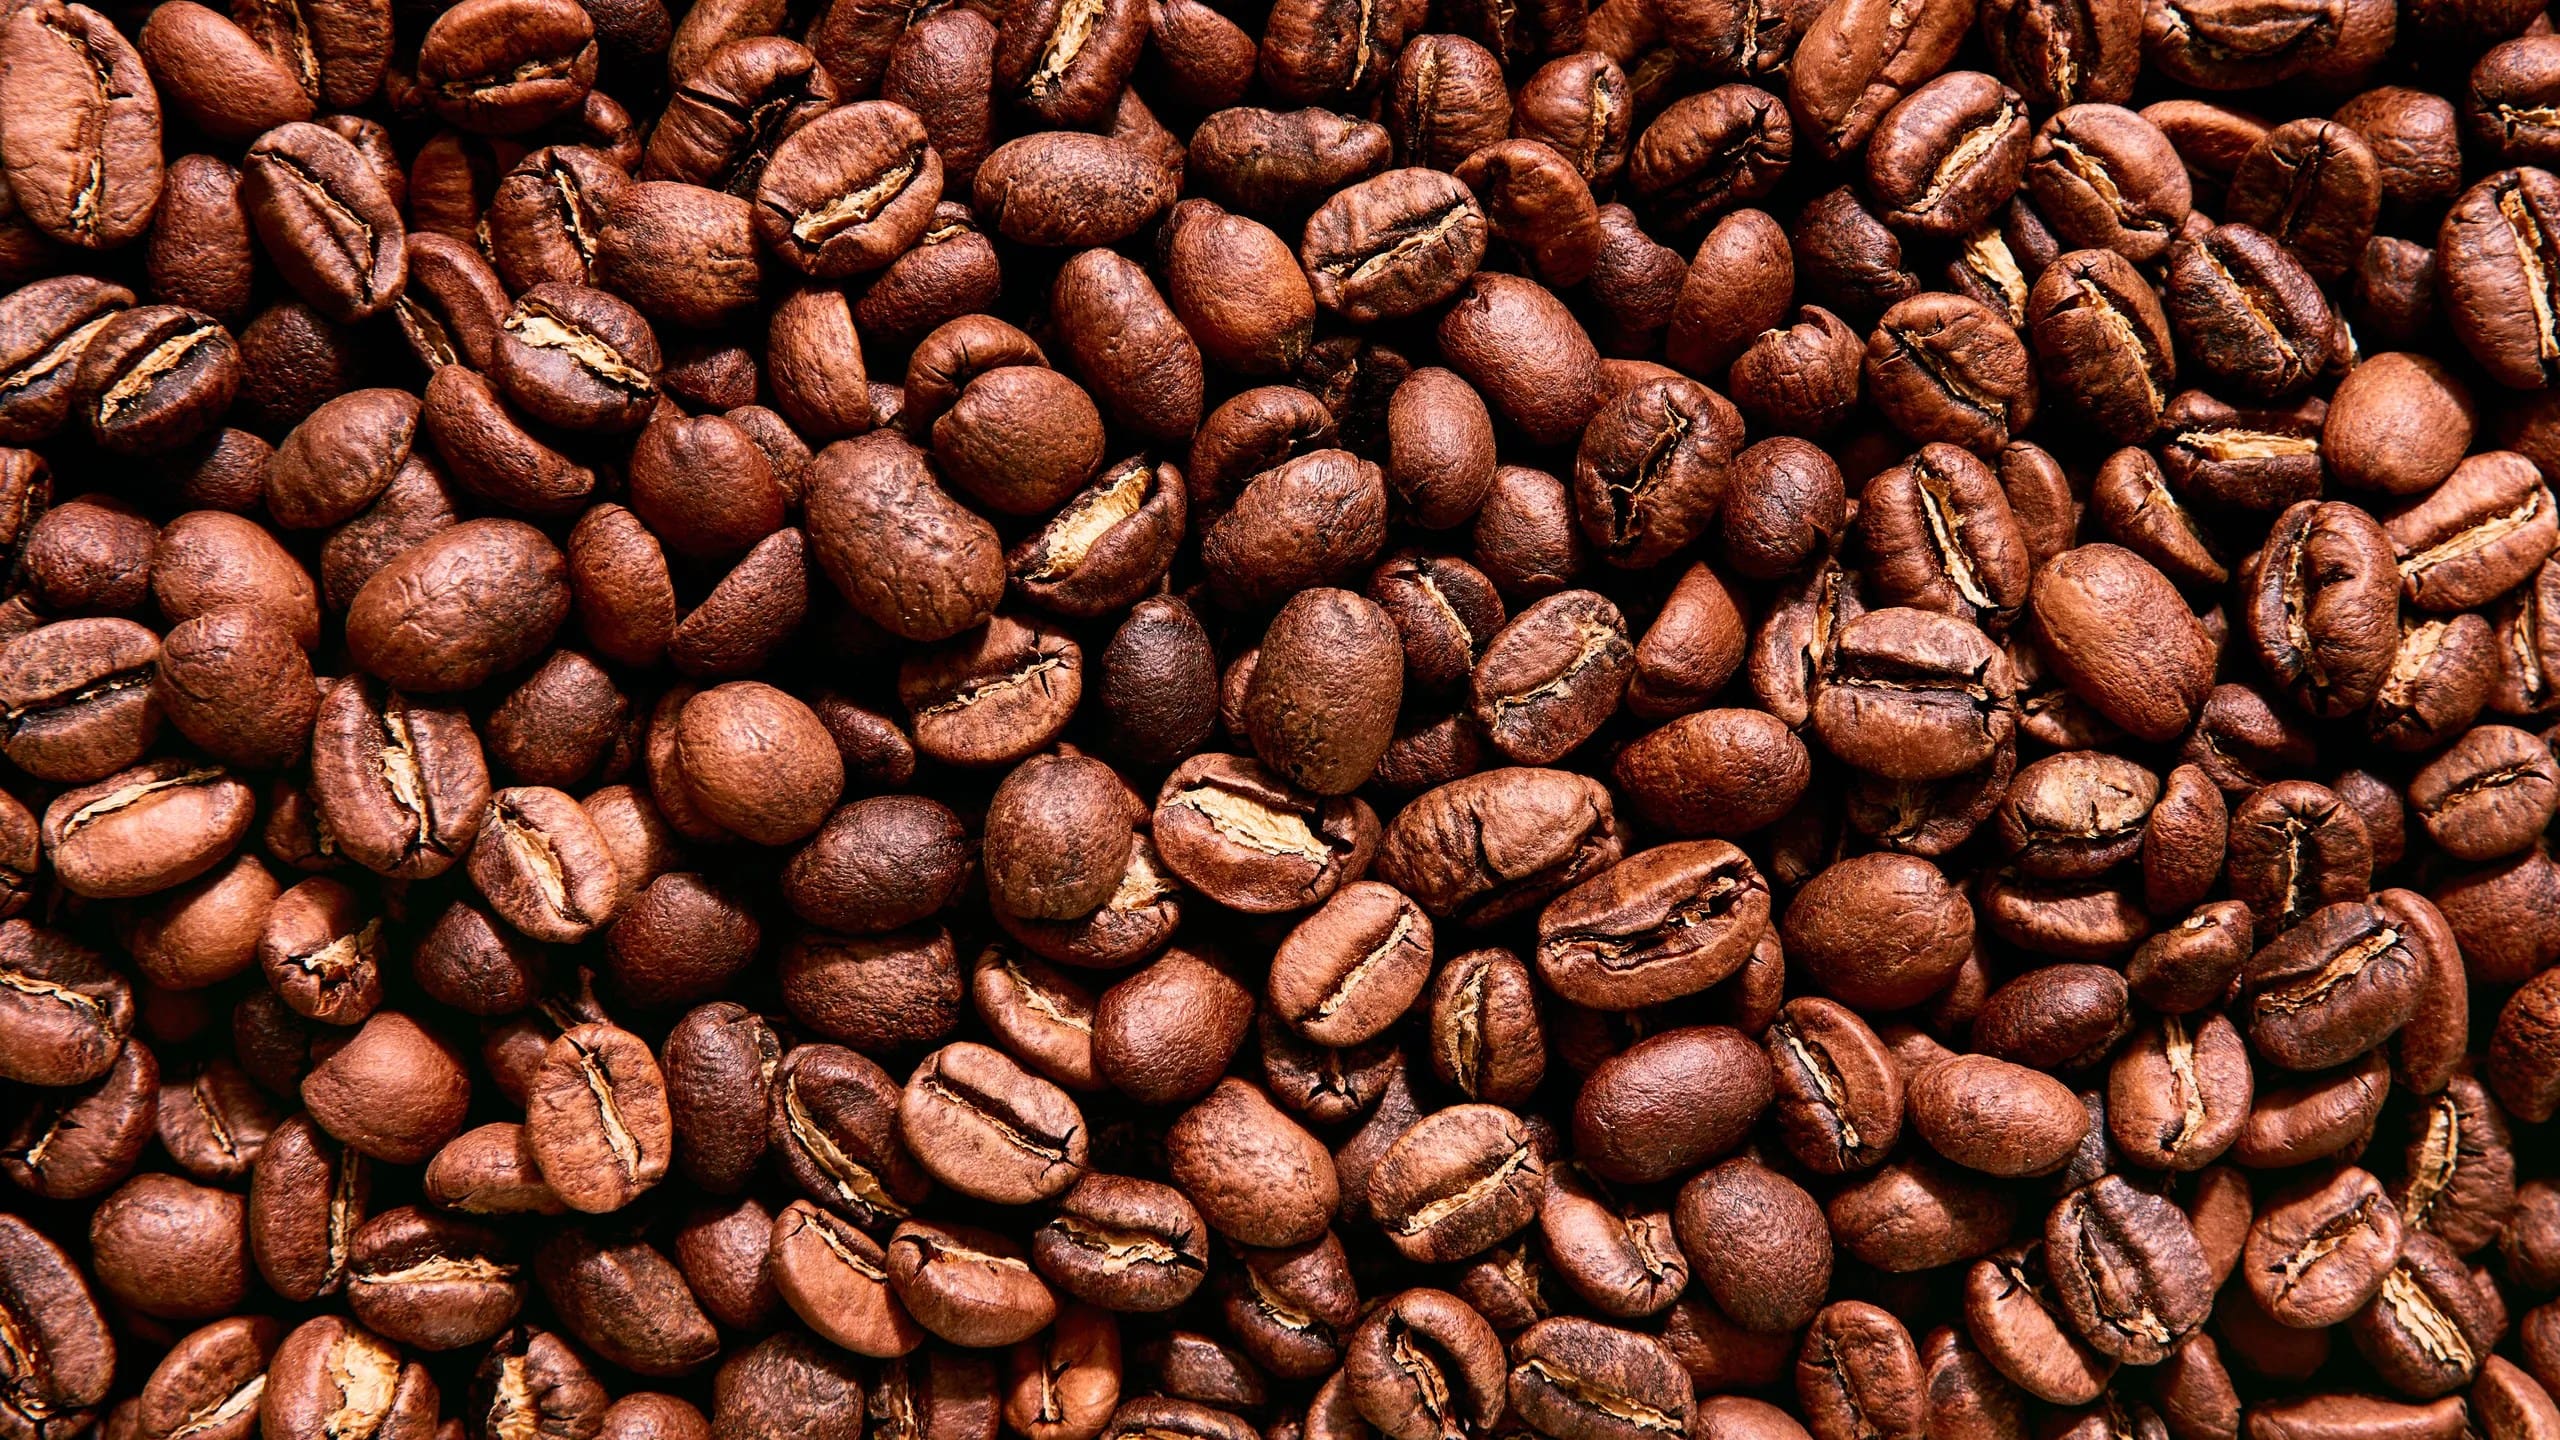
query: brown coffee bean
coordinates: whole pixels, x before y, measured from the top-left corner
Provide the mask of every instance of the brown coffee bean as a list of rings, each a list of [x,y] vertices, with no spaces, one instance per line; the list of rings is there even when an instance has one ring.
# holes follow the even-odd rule
[[[102,250],[122,246],[142,234],[162,188],[162,119],[158,97],[141,56],[108,18],[86,6],[55,3],[18,12],[0,34],[0,63],[19,75],[15,113],[23,114],[18,140],[0,146],[10,173],[14,215],[52,239],[81,249]]]
[[[1560,1440],[1624,1440],[1688,1428],[1694,1403],[1689,1377],[1668,1349],[1652,1337],[1582,1319],[1561,1317],[1540,1322],[1518,1337],[1509,1384],[1510,1407],[1536,1432]]]
[[[1767,1106],[1775,1090],[1770,1061],[1736,1030],[1700,1025],[1657,1034],[1604,1061],[1584,1083],[1573,1110],[1573,1142],[1581,1164],[1606,1179],[1642,1184],[1685,1173],[1732,1150]],[[1705,1080],[1698,1094],[1713,1097],[1713,1104],[1670,1105],[1666,1078],[1676,1074]]]
[[[607,1023],[591,1023],[566,1029],[549,1046],[530,1087],[526,1135],[548,1185],[573,1209],[593,1214],[620,1209],[661,1180],[667,1171],[673,1134],[665,1079],[655,1058],[637,1038]]]
[[[1263,1090],[1230,1077],[1171,1123],[1164,1142],[1172,1177],[1213,1228],[1235,1242],[1269,1248],[1303,1243],[1323,1233],[1339,1199],[1340,1189],[1332,1158],[1318,1140],[1273,1106]]]
[[[356,1323],[336,1316],[322,1316],[303,1323],[285,1336],[274,1352],[261,1402],[261,1430],[306,1440],[328,1435],[337,1425],[358,1424],[384,1435],[427,1435],[433,1433],[438,1407],[437,1387],[422,1363],[404,1361],[398,1349]]]
[[[389,308],[407,285],[406,234],[397,207],[371,163],[346,140],[323,126],[297,121],[268,130],[251,145],[243,162],[241,199],[264,249],[303,300],[334,322],[349,324],[376,316]]]
[[[2045,1074],[1987,1056],[1962,1056],[1924,1070],[1912,1079],[1908,1094],[1911,1120],[1918,1134],[1943,1156],[1966,1167],[2001,1176],[2040,1174],[2060,1166],[2077,1150],[2090,1119],[2069,1087]]]
[[[1794,1385],[1808,1431],[1816,1440],[1843,1440],[1868,1432],[1889,1440],[1912,1440],[1924,1432],[1923,1372],[1908,1332],[1888,1312],[1860,1301],[1840,1301],[1824,1307],[1805,1332],[1794,1367]]]
[[[2093,1348],[2129,1363],[2152,1363],[2200,1323],[2212,1304],[2210,1278],[2188,1220],[2169,1202],[2137,1191],[2120,1178],[2108,1177],[2076,1190],[2057,1204],[2047,1221],[2045,1242],[2061,1304],[2080,1334]]]
[[[1352,1336],[1344,1365],[1350,1396],[1360,1416],[1393,1440],[1427,1440],[1447,1426],[1489,1426],[1505,1405],[1502,1344],[1486,1321],[1468,1304],[1443,1290],[1413,1289],[1394,1296],[1369,1315]]]
[[[1372,1215],[1400,1254],[1411,1260],[1439,1263],[1474,1255],[1516,1234],[1535,1217],[1548,1180],[1538,1141],[1516,1115],[1495,1105],[1458,1105],[1423,1118],[1381,1156],[1370,1176],[1369,1204]]]
[[[583,10],[531,0],[476,0],[439,16],[420,48],[417,74],[437,115],[449,124],[479,134],[509,135],[531,130],[579,106],[594,83],[599,57],[592,20]]]

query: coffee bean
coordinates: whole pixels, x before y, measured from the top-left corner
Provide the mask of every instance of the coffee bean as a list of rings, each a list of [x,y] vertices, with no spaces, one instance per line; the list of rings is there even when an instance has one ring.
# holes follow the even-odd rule
[[[332,1315],[307,1321],[286,1335],[274,1351],[260,1403],[261,1429],[301,1440],[328,1435],[333,1427],[353,1422],[383,1433],[431,1433],[438,1406],[437,1387],[422,1364],[404,1361],[398,1350],[358,1324]]]
[[[498,1334],[514,1317],[524,1298],[520,1268],[508,1260],[504,1239],[487,1227],[401,1206],[371,1217],[350,1236],[346,1286],[350,1306],[361,1323],[390,1340],[437,1351],[482,1343]]]
[[[2170,249],[2166,309],[2173,328],[2207,374],[2252,399],[2273,399],[2301,389],[2327,360],[2332,320],[2313,280],[2277,241],[2247,226],[2231,223],[2179,242]]]
[[[1456,1296],[1440,1290],[1416,1289],[1397,1294],[1371,1313],[1352,1335],[1345,1362],[1351,1398],[1361,1417],[1394,1440],[1424,1440],[1454,1427],[1490,1425],[1506,1404],[1502,1344],[1482,1317]]]
[[[509,1428],[591,1429],[599,1425],[608,1404],[606,1393],[568,1343],[552,1332],[520,1324],[507,1330],[487,1349],[473,1374],[466,1404],[467,1428],[476,1433],[502,1434]]]
[[[2428,1398],[2466,1383],[2479,1368],[2491,1327],[2478,1291],[2471,1287],[2453,1251],[2434,1235],[2419,1233],[2406,1236],[2399,1257],[2384,1276],[2372,1299],[2346,1325],[2358,1351],[2388,1386],[2414,1398]]]
[[[531,1084],[525,1133],[547,1184],[573,1209],[593,1214],[622,1208],[664,1178],[670,1157],[672,1124],[664,1077],[654,1057],[637,1038],[606,1023],[596,1022],[569,1028],[550,1044]]]
[[[2127,1363],[2152,1363],[2199,1323],[2211,1304],[2209,1276],[2188,1220],[2171,1203],[2133,1189],[2120,1178],[2108,1177],[2076,1190],[2057,1204],[2047,1222],[2045,1240],[2056,1292],[2073,1325],[2092,1347]]]
[[[599,61],[592,20],[581,10],[540,0],[478,0],[437,17],[419,51],[418,76],[436,113],[448,123],[478,134],[515,134],[530,130],[579,106],[594,82]]]
[[[1688,1376],[1662,1343],[1638,1333],[1575,1318],[1556,1318],[1540,1322],[1519,1336],[1508,1387],[1511,1407],[1532,1429],[1555,1440],[1631,1439],[1687,1431],[1693,1403]]]
[[[14,14],[0,37],[0,57],[19,76],[19,140],[0,148],[11,174],[15,215],[56,241],[85,249],[112,249],[138,237],[148,222],[162,185],[162,119],[157,96],[141,56],[107,17],[82,5],[50,4]]]
[[[1174,1121],[1166,1136],[1167,1159],[1174,1178],[1212,1227],[1236,1242],[1269,1248],[1303,1243],[1323,1232],[1341,1193],[1332,1158],[1315,1138],[1277,1109],[1261,1089],[1229,1077]]]
[[[1868,1432],[1904,1440],[1922,1433],[1921,1367],[1907,1331],[1885,1311],[1863,1302],[1841,1300],[1823,1308],[1806,1330],[1794,1368],[1794,1384],[1808,1432],[1818,1440],[1831,1440]]]
[[[2088,1117],[2067,1085],[2040,1072],[1989,1057],[1962,1056],[1922,1071],[1912,1079],[1908,1093],[1910,1118],[1918,1134],[1940,1154],[1957,1163],[1995,1175],[2033,1175],[2057,1168],[2076,1150],[2088,1126]]]
[[[343,324],[369,319],[390,307],[405,288],[407,276],[405,234],[397,207],[370,163],[344,139],[324,127],[298,121],[268,130],[251,145],[242,168],[242,200],[263,247],[300,296],[329,318]]]

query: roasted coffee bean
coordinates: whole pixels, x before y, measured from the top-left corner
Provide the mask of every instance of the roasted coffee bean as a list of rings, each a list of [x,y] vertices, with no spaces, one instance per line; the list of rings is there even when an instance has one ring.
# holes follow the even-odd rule
[[[2167,1015],[2142,1030],[2111,1066],[2106,1123],[2119,1151],[2139,1163],[2177,1171],[2194,1171],[2214,1162],[2235,1141],[2248,1115],[2254,1082],[2240,1034],[2225,1017]]]
[[[2466,349],[2502,384],[2532,387],[2548,383],[2554,349],[2560,349],[2560,330],[2539,318],[2553,290],[2540,259],[2555,245],[2554,230],[2560,223],[2560,182],[2544,169],[2526,168],[2500,171],[2471,185],[2447,212],[2438,245],[2444,307]]]
[[[2323,907],[2258,952],[2243,972],[2244,1008],[2252,1048],[2268,1060],[2291,1069],[2320,1069],[2361,1055],[2403,1024],[2418,1002],[2419,969],[2396,926],[2369,906],[2350,901]]]
[[[1847,1006],[1822,997],[1804,996],[1785,1002],[1762,1039],[1775,1071],[1779,1136],[1799,1162],[1821,1174],[1845,1174],[1880,1164],[1900,1133],[1906,1109],[1904,1075],[1876,1033]]]
[[[1894,1440],[1911,1440],[1924,1432],[1923,1372],[1907,1330],[1886,1311],[1860,1301],[1839,1301],[1825,1307],[1805,1330],[1793,1369],[1794,1387],[1807,1432],[1817,1440],[1839,1440],[1868,1432]]]
[[[654,1057],[636,1037],[607,1023],[594,1022],[565,1029],[549,1046],[531,1084],[527,1117],[527,1139],[550,1187],[573,1209],[591,1213],[620,1209],[662,1179],[668,1166],[673,1132],[665,1079]]]
[[[1915,608],[1878,609],[1850,620],[1833,639],[1833,649],[1813,691],[1813,729],[1834,755],[1859,768],[1900,781],[1942,779],[1979,766],[2013,741],[2016,724],[2015,676],[2006,658],[1978,628],[1964,621]]]
[[[1962,1056],[1919,1072],[1909,1088],[1910,1116],[1916,1132],[1946,1159],[1994,1175],[2033,1175],[2057,1168],[2077,1149],[2090,1119],[2068,1087],[2047,1075],[1989,1057]]]
[[[1466,1258],[1511,1237],[1535,1217],[1548,1180],[1538,1138],[1511,1112],[1491,1105],[1459,1105],[1423,1118],[1383,1154],[1369,1176],[1370,1213],[1399,1253],[1410,1259],[1434,1263]]]
[[[910,1215],[933,1187],[896,1131],[899,1087],[878,1065],[849,1050],[830,1045],[802,1045],[785,1056],[777,1072],[768,1109],[770,1142],[790,1177],[813,1199],[851,1217],[864,1228],[883,1232]]]
[[[1572,1003],[1607,1010],[1634,1009],[1706,990],[1739,969],[1770,920],[1766,883],[1747,857],[1724,841],[1690,841],[1637,853],[1553,900],[1540,915],[1536,963],[1541,979]]]
[[[265,250],[302,298],[331,320],[347,325],[388,310],[405,288],[407,277],[406,235],[396,206],[371,163],[346,140],[323,126],[298,121],[269,130],[250,146],[242,167],[242,202]]]
[[[84,249],[113,249],[138,237],[149,221],[163,183],[161,110],[142,56],[108,18],[86,6],[55,3],[14,13],[0,37],[0,53],[18,80],[19,139],[0,146],[0,158],[10,172],[13,216],[53,240]]]
[[[1012,1204],[1056,1195],[1074,1183],[1084,1171],[1090,1143],[1079,1108],[1057,1088],[1023,1071],[999,1051],[963,1042],[933,1053],[910,1078],[898,1106],[899,1126],[920,1165],[935,1178],[965,1194]]]
[[[1771,1062],[1737,1031],[1721,1026],[1690,1026],[1654,1035],[1604,1061],[1586,1078],[1573,1109],[1573,1139],[1582,1164],[1603,1178],[1626,1183],[1646,1183],[1678,1175],[1729,1152],[1768,1106],[1775,1090]],[[1700,1076],[1713,1102],[1674,1109],[1665,1107],[1665,1077],[1685,1073]]]
[[[58,1089],[35,1102],[21,1115],[0,1147],[0,1172],[29,1193],[49,1200],[92,1199],[117,1185],[130,1175],[153,1137],[160,1080],[158,1064],[147,1044],[127,1037],[108,1071],[84,1086]]]
[[[2079,1337],[2053,1295],[2044,1246],[2031,1241],[1975,1262],[1966,1273],[1962,1306],[1968,1334],[1999,1372],[2028,1394],[2054,1404],[2083,1403],[2102,1394],[2118,1363],[2110,1356],[2100,1354]]]
[[[1176,1190],[1150,1181],[1092,1173],[1059,1198],[1057,1211],[1031,1234],[1030,1257],[1042,1275],[1077,1298],[1116,1311],[1154,1312],[1173,1308],[1196,1291],[1209,1266],[1202,1223],[1194,1207]]]
[[[2058,1298],[2081,1337],[2097,1350],[2131,1364],[2154,1364],[2201,1322],[2212,1303],[2210,1277],[2188,1219],[2167,1201],[2145,1194],[2112,1175],[2076,1190],[2056,1205],[2046,1224],[2045,1245]]]
[[[503,1238],[487,1227],[401,1206],[371,1217],[351,1236],[346,1287],[350,1305],[360,1322],[388,1339],[437,1351],[486,1342],[512,1321],[524,1297],[520,1268],[509,1260]]]
[[[1788,108],[1777,96],[1751,84],[1724,85],[1675,102],[1643,129],[1630,150],[1626,179],[1637,204],[1670,232],[1689,231],[1723,209],[1760,200],[1778,183],[1792,161],[1795,140]]]
[[[430,27],[418,53],[417,76],[439,118],[473,133],[505,135],[529,131],[579,106],[595,81],[599,59],[593,22],[584,12],[532,0],[477,0],[444,14]]]
[[[1351,1398],[1361,1417],[1394,1440],[1424,1440],[1465,1427],[1490,1425],[1506,1404],[1502,1345],[1488,1323],[1468,1304],[1443,1290],[1413,1289],[1394,1296],[1367,1317],[1351,1337],[1344,1366]]]
[[[2534,466],[2513,452],[2491,451],[2464,460],[2434,492],[2394,517],[2385,529],[2398,556],[2405,598],[2420,609],[2439,612],[2475,606],[2522,583],[2550,552],[2553,503]]]
[[[1430,915],[1480,925],[1531,909],[1618,861],[1625,843],[1605,787],[1566,772],[1515,767],[1484,772],[1425,792],[1400,811],[1377,851],[1380,877],[1413,898]]]
[[[1689,1377],[1666,1347],[1651,1337],[1577,1318],[1554,1318],[1533,1326],[1518,1337],[1508,1388],[1510,1409],[1536,1432],[1562,1440],[1629,1440],[1687,1430],[1694,1402]]]
[[[432,1434],[438,1409],[437,1387],[422,1364],[404,1361],[399,1350],[358,1324],[331,1315],[305,1322],[286,1335],[273,1354],[261,1400],[261,1431],[296,1437],[323,1437],[346,1425],[362,1426],[381,1434]]]
[[[2250,400],[2275,399],[2301,390],[2329,360],[2334,319],[2311,277],[2276,240],[2246,225],[2227,224],[2176,242],[2167,255],[2166,311],[2174,331],[2205,373]]]
[[[1787,1178],[1748,1158],[1737,1158],[1708,1169],[1681,1187],[1674,1217],[1683,1250],[1690,1253],[1699,1282],[1722,1310],[1747,1329],[1760,1333],[1786,1333],[1805,1323],[1819,1309],[1831,1279],[1833,1260],[1828,1224],[1811,1196]]]
[[[1341,1195],[1340,1179],[1331,1158],[1318,1140],[1274,1107],[1262,1089],[1229,1077],[1179,1116],[1165,1134],[1167,1161],[1173,1177],[1213,1228],[1237,1243],[1268,1248],[1302,1244],[1323,1233]]]
[[[2431,1233],[2407,1234],[2397,1262],[2390,1267],[2370,1301],[2345,1326],[2359,1351],[2385,1383],[2403,1394],[2422,1400],[2467,1383],[2480,1367],[2493,1324],[2477,1291],[2449,1246]]]
[[[1958,10],[1932,7],[1904,14],[1851,9],[1817,16],[1795,48],[1800,62],[1789,69],[1789,107],[1802,118],[1813,150],[1826,159],[1839,159],[1863,146],[1888,109],[1910,90],[1943,69],[1961,41],[1970,19]]]
[[[1488,232],[1484,215],[1470,191],[1442,171],[1403,168],[1342,189],[1309,219],[1301,258],[1319,303],[1355,321],[1407,315],[1445,300],[1473,274],[1484,255]]]
[[[239,393],[242,377],[240,348],[228,330],[208,315],[181,307],[154,305],[123,310],[108,318],[78,351],[72,409],[81,418],[91,439],[109,452],[126,455],[155,454],[179,449],[203,435]]]
[[[2341,1323],[2365,1305],[2392,1271],[2402,1249],[2402,1216],[2373,1175],[2349,1166],[2323,1184],[2298,1186],[2259,1213],[2251,1226],[2242,1272],[2269,1316],[2304,1329]]]

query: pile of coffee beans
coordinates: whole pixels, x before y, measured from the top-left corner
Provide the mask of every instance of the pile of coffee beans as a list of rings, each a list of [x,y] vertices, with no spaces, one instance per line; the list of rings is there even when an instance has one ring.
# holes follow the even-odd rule
[[[2560,516],[2560,38],[2541,0],[694,0],[0,0],[0,1440],[2560,1440]]]

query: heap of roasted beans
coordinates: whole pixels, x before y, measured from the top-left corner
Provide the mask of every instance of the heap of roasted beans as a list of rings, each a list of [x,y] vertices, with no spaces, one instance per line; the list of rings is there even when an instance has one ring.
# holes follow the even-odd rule
[[[0,1440],[2253,1440],[2560,1440],[2560,762],[2560,174],[2560,38],[2538,0],[708,0],[176,0],[0,3],[0,1377]]]

